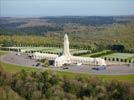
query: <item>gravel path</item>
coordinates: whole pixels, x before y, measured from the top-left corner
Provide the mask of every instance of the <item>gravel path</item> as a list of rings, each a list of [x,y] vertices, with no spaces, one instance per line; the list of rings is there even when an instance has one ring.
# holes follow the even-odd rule
[[[134,64],[129,65],[131,66],[123,65],[117,65],[107,66],[106,70],[95,70],[91,69],[95,66],[81,65],[82,66],[73,65],[65,66],[69,68],[68,69],[58,68],[53,67],[51,68],[52,70],[65,71],[71,72],[82,73],[96,74],[99,75],[126,75],[133,74],[134,76]],[[31,59],[25,54],[15,55],[18,53],[14,52],[10,52],[12,53],[9,53],[5,55],[0,57],[0,59],[1,61],[6,63],[18,65],[23,66],[35,67],[35,66],[38,62],[35,60]]]

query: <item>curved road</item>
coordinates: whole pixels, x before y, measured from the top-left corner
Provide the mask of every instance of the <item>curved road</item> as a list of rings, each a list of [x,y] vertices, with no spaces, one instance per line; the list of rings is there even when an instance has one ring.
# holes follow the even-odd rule
[[[121,65],[117,65],[109,66],[105,69],[107,70],[101,70],[99,71],[91,69],[93,68],[93,66],[81,65],[82,66],[72,65],[66,66],[69,68],[67,69],[52,67],[48,69],[62,71],[74,72],[79,73],[87,73],[91,74],[104,75],[128,75],[133,74],[134,76],[134,64],[130,65],[132,66]],[[5,55],[1,56],[0,55],[0,60],[3,62],[11,64],[19,65],[20,66],[35,67],[35,66],[38,62],[35,60],[29,58],[28,55],[24,54],[16,55],[18,53],[14,52],[11,52]],[[41,65],[38,67],[41,68]]]

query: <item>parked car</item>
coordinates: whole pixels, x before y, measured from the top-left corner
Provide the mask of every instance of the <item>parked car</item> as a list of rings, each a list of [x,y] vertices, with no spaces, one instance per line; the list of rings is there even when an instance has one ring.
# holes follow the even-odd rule
[[[41,64],[39,63],[37,63],[36,66],[37,67]]]
[[[63,67],[63,70],[68,69],[70,68],[67,67]]]
[[[91,69],[95,70],[105,70],[106,68],[106,66],[97,66]]]

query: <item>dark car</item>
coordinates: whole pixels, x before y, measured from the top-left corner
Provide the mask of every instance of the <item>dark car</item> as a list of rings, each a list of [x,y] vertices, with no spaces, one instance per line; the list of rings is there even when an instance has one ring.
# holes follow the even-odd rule
[[[63,67],[63,71],[65,69],[70,69],[67,67]]]
[[[37,63],[36,66],[37,67],[41,64],[39,63]]]
[[[98,66],[91,69],[95,70],[105,70],[106,68],[106,66]]]

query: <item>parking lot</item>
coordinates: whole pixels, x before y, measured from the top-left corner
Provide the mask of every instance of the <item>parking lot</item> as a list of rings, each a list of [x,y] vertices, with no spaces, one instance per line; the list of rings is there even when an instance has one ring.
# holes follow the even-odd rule
[[[106,69],[104,70],[96,70],[92,68],[96,68],[96,66],[83,65],[77,66],[79,65],[68,65],[64,67],[58,68],[57,68],[53,66],[49,68],[53,70],[66,71],[70,72],[83,73],[96,74],[100,75],[98,74],[103,75],[119,75],[134,74],[134,64],[129,65],[131,66],[125,65],[112,65],[106,66]],[[30,59],[27,54],[21,53],[23,54],[17,55],[17,53],[15,52],[11,52],[5,55],[0,57],[0,60],[6,63],[18,65],[22,66],[35,67],[42,67],[41,63],[39,64],[38,64],[39,62],[33,59]]]

